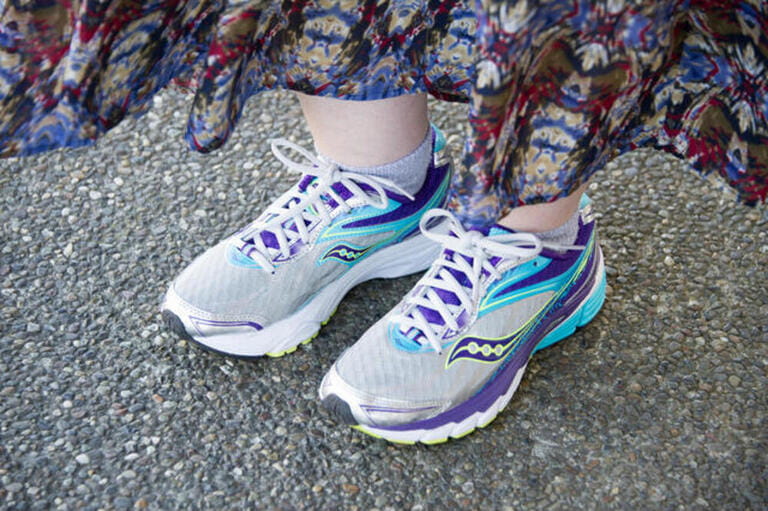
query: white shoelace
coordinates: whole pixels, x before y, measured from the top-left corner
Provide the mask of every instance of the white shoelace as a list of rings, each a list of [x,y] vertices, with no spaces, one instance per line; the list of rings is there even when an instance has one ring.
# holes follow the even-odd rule
[[[379,209],[386,209],[388,202],[385,187],[412,200],[413,196],[388,179],[356,173],[340,169],[337,165],[311,153],[304,148],[285,139],[274,139],[270,141],[272,151],[276,158],[289,168],[302,173],[302,180],[307,176],[316,177],[302,192],[297,185],[293,187],[270,206],[257,220],[240,232],[238,236],[243,242],[252,243],[255,249],[247,255],[267,271],[274,272],[275,268],[274,259],[279,256],[290,258],[291,246],[297,239],[306,244],[310,241],[310,230],[319,220],[330,224],[332,212],[337,208],[341,209],[342,214],[351,211],[353,207],[348,203],[354,198],[360,200],[363,205],[370,205]],[[260,236],[264,232],[270,232],[274,235],[278,245],[277,253],[271,253]],[[298,162],[289,158],[281,148],[291,149],[305,158],[309,163]],[[342,198],[331,186],[336,183],[343,185],[352,195],[346,199]],[[370,186],[374,193],[367,192],[361,188],[360,184]],[[331,201],[338,205],[334,208],[328,206]],[[297,230],[290,229],[293,225]]]
[[[407,333],[414,327],[425,337],[436,353],[442,353],[444,329],[456,332],[460,330],[458,319],[463,310],[471,317],[480,299],[481,279],[485,277],[501,278],[501,274],[491,261],[494,256],[521,261],[528,260],[540,254],[543,248],[558,250],[582,250],[582,246],[545,243],[533,233],[513,233],[485,236],[479,232],[465,230],[451,212],[441,209],[432,209],[421,218],[420,227],[423,235],[443,245],[443,253],[430,270],[418,283],[413,293],[406,297],[404,309],[391,320],[398,323],[401,331]],[[434,310],[445,324],[439,325],[429,321],[419,306]],[[442,290],[456,296],[460,304],[446,304],[437,291]],[[467,288],[451,273],[451,269],[464,274],[470,283]],[[436,225],[426,227],[434,219],[442,220]],[[452,251],[453,255],[449,259],[447,250]]]

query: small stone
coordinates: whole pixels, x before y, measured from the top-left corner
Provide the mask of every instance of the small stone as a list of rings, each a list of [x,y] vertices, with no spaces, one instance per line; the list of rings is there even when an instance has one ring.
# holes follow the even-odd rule
[[[730,385],[734,387],[738,387],[741,383],[741,379],[737,376],[736,375],[732,375],[728,377],[728,381]]]
[[[26,328],[27,332],[34,333],[38,332],[41,330],[41,326],[39,324],[32,322],[28,323],[27,322]]]
[[[134,504],[134,508],[137,509],[144,509],[148,507],[148,503],[146,499],[143,498],[139,498]]]
[[[353,495],[358,493],[360,489],[357,485],[347,483],[343,483],[342,485],[342,489],[347,493]]]
[[[670,266],[670,267],[675,265],[675,261],[671,256],[667,255],[664,259],[664,261],[663,261],[666,266]]]
[[[98,191],[94,190],[90,190],[92,191],[89,191],[89,195],[90,199],[94,200],[98,200],[102,198],[102,193]]]
[[[82,454],[77,455],[75,459],[78,464],[84,465],[89,463],[90,459],[88,455],[84,453],[80,453]]]
[[[128,498],[124,497],[117,497],[114,502],[115,507],[119,509],[126,509],[130,508],[131,504],[131,502]]]
[[[315,493],[319,493],[323,491],[323,487],[321,485],[317,484],[312,487],[312,491]]]
[[[67,409],[72,408],[73,404],[71,400],[66,400],[62,402],[62,408],[63,408]]]
[[[64,248],[62,252],[65,257],[70,257],[73,253],[73,245],[70,241]]]

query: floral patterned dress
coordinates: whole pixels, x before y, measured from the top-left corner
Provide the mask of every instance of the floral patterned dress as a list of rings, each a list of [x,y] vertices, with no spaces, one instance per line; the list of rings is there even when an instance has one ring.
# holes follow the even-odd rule
[[[197,151],[212,151],[224,143],[236,125],[247,97],[267,89],[284,88],[311,94],[356,100],[378,99],[425,91],[440,99],[470,102],[469,133],[452,191],[452,207],[467,225],[485,225],[511,207],[554,200],[571,192],[616,155],[638,147],[658,147],[685,159],[702,174],[719,174],[748,205],[768,198],[768,3],[764,0],[539,0],[442,0],[281,0],[110,0],[7,0],[0,18],[0,156],[28,155],[49,149],[87,144],[131,114],[143,113],[155,93],[175,79],[195,91],[186,138]]]

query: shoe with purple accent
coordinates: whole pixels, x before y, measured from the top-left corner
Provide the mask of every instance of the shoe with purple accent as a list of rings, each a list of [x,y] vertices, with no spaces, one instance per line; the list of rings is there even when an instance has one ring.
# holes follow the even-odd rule
[[[419,221],[425,212],[444,204],[451,175],[450,163],[444,155],[444,138],[435,128],[433,139],[434,155],[421,190],[412,197],[388,179],[346,171],[287,141],[273,141],[273,153],[287,166],[303,173],[302,179],[249,226],[205,252],[180,274],[170,287],[162,305],[163,317],[177,333],[213,351],[238,357],[279,356],[292,351],[300,344],[311,340],[330,317],[345,294],[354,286],[369,279],[398,277],[425,270],[440,253],[440,247],[419,232]],[[291,148],[309,161],[307,165],[290,160],[280,148]]]
[[[532,353],[565,338],[593,319],[601,307],[605,296],[605,273],[589,199],[584,198],[580,207],[578,236],[574,246],[546,244],[533,234],[513,232],[497,225],[484,232],[466,231],[450,213],[439,209],[422,217],[422,232],[442,244],[442,254],[406,297],[340,356],[323,380],[319,393],[324,405],[343,422],[373,436],[400,443],[438,443],[460,437],[491,422],[507,404],[518,386]]]

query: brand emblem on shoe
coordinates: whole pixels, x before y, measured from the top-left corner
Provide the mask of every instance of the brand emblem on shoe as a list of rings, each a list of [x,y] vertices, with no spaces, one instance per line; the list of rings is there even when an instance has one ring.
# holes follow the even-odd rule
[[[472,361],[487,363],[494,363],[505,358],[522,344],[530,327],[527,325],[507,337],[498,339],[489,339],[477,337],[465,337],[455,344],[446,362],[446,368],[450,367],[453,363],[461,359],[466,359]]]
[[[325,260],[334,259],[346,264],[352,264],[364,256],[371,250],[372,246],[366,247],[365,248],[357,247],[345,244],[339,244],[329,249],[320,260],[320,262],[324,262]]]

